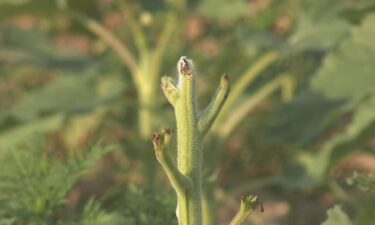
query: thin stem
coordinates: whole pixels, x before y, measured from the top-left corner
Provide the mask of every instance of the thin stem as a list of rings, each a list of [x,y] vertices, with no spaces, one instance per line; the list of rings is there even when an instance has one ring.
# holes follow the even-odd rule
[[[243,103],[232,113],[228,117],[223,124],[226,126],[221,126],[218,132],[219,136],[223,138],[228,137],[232,132],[240,123],[255,107],[257,105],[284,84],[284,82],[290,82],[287,80],[291,79],[287,76],[283,75],[284,76],[279,77],[270,82],[263,87]]]
[[[201,136],[203,137],[205,136],[217,117],[223,106],[226,100],[229,93],[230,88],[229,87],[229,80],[228,75],[224,74],[221,79],[220,85],[219,86],[211,102],[203,113],[199,121],[198,125]]]
[[[259,205],[261,206],[261,211],[264,212],[262,204],[257,196],[253,196],[249,195],[251,196],[242,196],[241,198],[241,202],[240,209],[236,215],[231,222],[230,225],[242,225],[246,218],[252,213],[255,208]]]
[[[166,173],[173,187],[179,195],[183,195],[187,189],[192,188],[192,180],[188,177],[184,175],[180,172],[175,164],[171,158],[169,154],[169,147],[170,149],[169,142],[171,133],[170,130],[165,130],[163,135],[165,136],[163,137],[159,134],[155,133],[153,136],[153,142],[156,155],[159,162],[162,166]]]
[[[147,45],[147,43],[146,36],[142,28],[135,18],[134,17],[133,13],[129,9],[129,7],[125,5],[123,1],[117,1],[115,2],[122,11],[123,16],[128,19],[131,31],[131,35],[133,36],[133,39],[141,55],[140,59],[149,54],[149,49]]]
[[[170,12],[167,19],[167,23],[164,28],[161,35],[158,40],[155,50],[154,49],[152,56],[152,60],[151,58],[155,71],[156,71],[151,78],[152,81],[156,80],[159,74],[158,72],[160,71],[163,58],[165,51],[170,40],[177,25],[177,16],[173,13],[175,12]]]
[[[260,58],[257,62],[247,69],[243,76],[234,84],[231,91],[231,95],[229,96],[220,116],[219,116],[217,125],[221,124],[223,121],[228,115],[229,111],[244,92],[249,85],[270,65],[274,62],[279,58],[279,54],[275,52],[269,52]],[[214,130],[216,131],[218,130],[218,126],[215,126]]]
[[[77,12],[71,10],[66,11],[71,17],[79,22],[89,30],[95,34],[99,37],[114,50],[117,54],[128,67],[132,75],[135,82],[137,79],[135,75],[137,70],[138,70],[138,66],[135,59],[133,55],[125,44],[123,43],[102,25],[96,21],[85,16]]]

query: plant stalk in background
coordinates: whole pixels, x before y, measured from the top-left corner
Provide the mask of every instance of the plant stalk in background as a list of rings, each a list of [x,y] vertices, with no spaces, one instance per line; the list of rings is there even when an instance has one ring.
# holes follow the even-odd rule
[[[211,102],[202,113],[198,112],[195,94],[195,80],[196,74],[191,60],[182,56],[177,66],[179,75],[177,86],[170,77],[162,77],[162,89],[167,99],[174,108],[177,126],[177,165],[172,159],[170,155],[171,148],[170,144],[171,140],[171,131],[167,129],[163,130],[162,134],[154,134],[153,139],[153,143],[157,158],[165,171],[171,183],[177,194],[178,203],[177,210],[177,215],[180,225],[202,225],[202,203],[201,199],[202,179],[202,140],[213,124],[223,106],[229,92],[229,86],[228,77],[225,73],[221,79],[219,87]],[[241,209],[230,224],[232,225],[240,225],[250,213],[259,203],[258,198],[253,196],[242,197],[241,204]]]
[[[166,5],[169,7],[165,25],[153,48],[149,45],[152,40],[148,40],[144,29],[140,25],[130,7],[122,1],[115,1],[118,7],[124,15],[129,24],[130,30],[137,52],[132,52],[128,46],[120,40],[111,32],[98,22],[78,12],[73,11],[66,7],[64,9],[69,15],[97,36],[111,48],[117,54],[129,71],[137,91],[139,107],[138,108],[138,122],[139,134],[143,139],[147,139],[151,134],[153,127],[153,123],[152,116],[158,108],[157,104],[157,100],[158,81],[162,63],[168,43],[172,38],[177,28],[181,26],[181,14],[184,10],[186,5],[186,0],[178,0],[170,1],[166,0]]]

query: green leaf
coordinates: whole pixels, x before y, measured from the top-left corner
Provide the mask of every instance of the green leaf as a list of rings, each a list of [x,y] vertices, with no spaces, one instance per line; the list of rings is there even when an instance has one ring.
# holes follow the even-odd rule
[[[322,67],[320,68],[312,82],[312,88],[323,94],[328,98],[334,99],[359,98],[369,94],[374,94],[375,90],[375,65],[373,61],[375,54],[375,28],[373,25],[375,22],[375,14],[371,14],[365,18],[361,26],[352,30],[352,35],[342,42],[339,46],[337,50],[331,52],[326,58]]]
[[[302,16],[299,20],[295,32],[289,37],[288,42],[289,46],[287,52],[299,52],[305,50],[326,50],[334,46],[344,37],[349,33],[350,26],[347,22],[342,19],[336,18],[332,18],[324,20],[314,21],[310,18],[306,16]]]
[[[333,208],[328,210],[327,215],[328,217],[326,221],[321,224],[323,225],[353,225],[353,224],[349,218],[342,210],[340,206],[337,205]]]
[[[348,155],[359,148],[365,145],[374,138],[375,134],[375,96],[367,100],[360,104],[354,113],[351,123],[346,127],[345,131],[339,134],[335,137],[331,139],[331,141],[327,142],[323,150],[331,153],[329,161],[329,167],[334,166]]]
[[[27,121],[38,118],[39,116],[51,114],[58,112],[68,112],[84,110],[93,106],[98,99],[97,98],[95,87],[88,76],[77,76],[63,75],[48,85],[32,92],[18,103],[15,107],[10,110],[10,115],[18,121]]]
[[[29,143],[25,142],[23,145],[6,152],[0,160],[3,169],[0,172],[0,217],[6,216],[17,220],[16,224],[42,224],[42,222],[50,221],[56,213],[57,207],[62,206],[67,202],[67,197],[68,193],[81,177],[85,174],[101,159],[107,154],[115,149],[113,148],[103,148],[98,144],[82,152],[83,154],[79,156],[72,153],[67,156],[66,160],[62,161],[54,153],[45,153],[44,144],[39,142],[33,142]]]
[[[311,90],[305,90],[298,95],[290,104],[285,105],[277,115],[270,128],[269,133],[271,136],[271,141],[278,142],[300,145],[310,143],[317,138],[322,131],[328,126],[330,121],[329,118],[334,116],[338,109],[342,108],[343,102],[341,101],[334,101],[327,99],[319,93]]]
[[[5,4],[14,5],[21,5],[31,1],[32,0],[0,0],[0,5],[4,4],[7,5]]]
[[[4,27],[0,29],[0,60],[12,64],[19,66],[24,65],[34,65],[49,68],[57,68],[67,70],[81,70],[92,64],[90,60],[79,54],[73,50],[69,50],[56,47],[50,38],[40,31],[38,30],[24,30],[12,27]]]
[[[100,225],[104,224],[119,225],[133,225],[133,223],[129,223],[125,218],[116,213],[110,213],[105,211],[101,209],[101,205],[96,201],[92,199],[90,199],[83,209],[82,215],[78,218],[73,221],[62,221],[58,224],[65,225]]]
[[[241,17],[245,16],[248,7],[246,1],[242,0],[234,0],[230,1],[222,0],[203,0],[198,6],[198,7],[197,11],[203,15],[213,19],[217,19],[217,20],[226,22],[231,21],[232,21]]]
[[[46,133],[55,131],[62,127],[64,123],[64,116],[60,114],[55,115],[38,120],[16,126],[10,129],[4,131],[0,133],[0,152],[13,146],[23,141],[28,139],[32,136],[36,134]]]
[[[303,91],[279,116],[276,132],[278,137],[290,142],[294,138],[306,142],[320,137],[320,150],[311,151],[303,151],[295,155],[295,159],[292,164],[292,169],[286,167],[282,179],[282,183],[292,187],[305,188],[319,185],[325,182],[330,169],[336,165],[353,152],[369,143],[375,136],[375,65],[372,61],[375,57],[375,44],[370,40],[375,40],[375,29],[372,25],[375,21],[375,13],[366,17],[360,26],[352,30],[352,35],[339,43],[338,48],[329,53],[321,67],[312,81],[310,95]],[[332,134],[328,140],[324,132],[329,128]],[[297,176],[290,176],[288,172],[298,170]],[[338,120],[344,116],[351,118],[343,121]],[[334,126],[339,124],[340,130]]]

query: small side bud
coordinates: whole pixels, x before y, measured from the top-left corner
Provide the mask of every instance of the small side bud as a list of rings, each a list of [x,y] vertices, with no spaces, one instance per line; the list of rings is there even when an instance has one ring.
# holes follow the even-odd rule
[[[257,206],[260,205],[261,211],[262,212],[264,212],[263,204],[260,201],[258,196],[248,195],[250,196],[242,196],[241,198],[241,202],[240,209],[236,215],[231,222],[230,225],[242,225],[246,219]]]
[[[152,140],[153,144],[155,149],[160,149],[161,145],[162,145],[160,135],[159,133],[153,133]]]
[[[178,89],[175,84],[172,78],[165,76],[161,78],[161,87],[164,94],[169,102],[173,105],[177,102],[179,94]]]
[[[263,205],[258,196],[248,195],[250,196],[242,196],[241,199],[241,205],[243,205],[246,211],[247,210],[256,209],[257,206],[260,205],[260,211],[263,212],[264,212],[264,208]]]
[[[172,131],[171,129],[164,128],[163,130],[162,128],[162,133],[164,137],[164,143],[165,145],[169,145],[171,141]]]

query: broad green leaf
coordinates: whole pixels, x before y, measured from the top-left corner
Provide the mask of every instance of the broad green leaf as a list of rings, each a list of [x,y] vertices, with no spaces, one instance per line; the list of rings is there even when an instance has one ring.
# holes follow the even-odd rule
[[[351,122],[347,127],[344,132],[340,133],[335,137],[331,139],[331,141],[327,142],[323,150],[331,153],[329,165],[331,167],[339,162],[349,154],[362,146],[367,144],[369,141],[375,137],[375,96],[371,96],[373,97],[361,103],[355,111]]]
[[[324,20],[314,21],[310,18],[305,16],[301,16],[299,20],[295,31],[288,40],[289,47],[288,47],[287,51],[297,52],[305,50],[326,50],[334,46],[344,37],[349,33],[350,26],[347,22],[342,19],[337,18]]]
[[[87,76],[79,76],[63,75],[54,81],[46,86],[32,92],[18,103],[14,108],[10,110],[10,115],[14,118],[20,121],[26,121],[31,120],[43,115],[58,112],[68,112],[84,110],[94,106],[97,100],[95,87]]]
[[[304,92],[295,99],[290,105],[295,107],[287,107],[283,114],[284,121],[279,119],[283,125],[278,127],[279,137],[283,138],[287,137],[289,142],[293,136],[297,138],[302,137],[320,137],[324,135],[323,131],[329,127],[334,130],[335,123],[344,114],[350,114],[351,118],[340,131],[336,131],[329,139],[321,137],[320,149],[316,149],[314,153],[308,152],[302,152],[296,155],[296,159],[293,163],[292,170],[298,168],[299,174],[293,178],[284,173],[283,183],[293,187],[304,188],[320,185],[326,178],[329,170],[340,162],[354,151],[366,145],[375,135],[375,67],[371,59],[375,59],[375,44],[369,40],[375,40],[374,29],[372,25],[375,21],[375,15],[370,15],[363,22],[361,26],[353,30],[351,35],[341,42],[336,50],[328,54],[324,64],[318,71],[311,85],[312,93],[317,93],[316,104],[307,98],[302,101]],[[302,141],[310,140],[306,138]],[[286,172],[291,171],[286,168]]]
[[[223,0],[204,0],[199,4],[198,8],[198,12],[210,18],[216,19],[223,22],[230,21],[243,17],[246,13],[248,7],[246,1],[242,0],[233,0],[229,1]]]
[[[329,170],[340,162],[351,153],[367,143],[374,138],[375,130],[375,96],[369,100],[362,103],[363,104],[357,108],[353,116],[352,121],[346,128],[345,131],[337,134],[332,138],[327,141],[318,153],[305,152],[303,151],[298,153],[295,157],[295,161],[291,165],[286,167],[283,175],[281,179],[282,184],[288,187],[302,189],[314,187],[323,183]],[[297,170],[299,174],[294,174]]]
[[[293,144],[302,145],[306,143],[310,143],[317,138],[320,133],[330,124],[330,118],[335,116],[337,110],[341,108],[344,102],[334,101],[327,99],[319,93],[309,90],[305,90],[298,95],[291,103],[283,107],[277,115],[276,119],[271,126],[270,129],[271,141]]]
[[[312,85],[313,89],[325,95],[326,97],[334,99],[359,98],[369,94],[374,94],[375,90],[375,65],[374,61],[375,57],[375,25],[375,14],[370,14],[363,22],[361,26],[354,29],[351,36],[345,40],[339,45],[338,49],[329,54],[324,61],[324,63],[313,80]]]
[[[353,34],[341,42],[337,49],[328,54],[322,66],[318,71],[311,84],[311,90],[300,93],[291,104],[287,105],[280,113],[275,123],[274,128],[275,133],[279,138],[296,143],[304,143],[310,141],[320,133],[325,128],[333,123],[343,111],[348,111],[348,107],[355,111],[359,100],[366,96],[375,94],[375,64],[372,62],[375,57],[375,43],[370,40],[375,40],[375,29],[371,24],[375,23],[375,16],[373,15],[366,18],[360,27],[353,30]],[[367,109],[371,113],[371,109]],[[360,106],[362,108],[367,106]],[[370,100],[369,104],[372,105]]]
[[[9,63],[14,64],[18,66],[23,65],[35,65],[50,68],[57,68],[67,70],[81,70],[92,64],[90,60],[72,50],[58,48],[53,44],[52,40],[39,30],[25,30],[9,27],[0,28],[0,33],[1,37],[0,42],[0,60]]]
[[[327,211],[327,215],[328,217],[326,221],[321,224],[322,225],[353,225],[353,224],[349,218],[342,210],[340,206],[337,205],[333,207],[335,208],[330,209]]]

